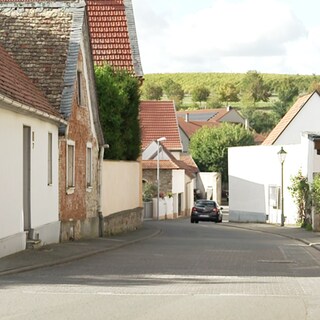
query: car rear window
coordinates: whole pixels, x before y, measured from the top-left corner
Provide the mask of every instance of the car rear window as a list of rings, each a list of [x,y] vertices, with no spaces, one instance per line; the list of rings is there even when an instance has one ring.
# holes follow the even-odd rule
[[[196,204],[196,206],[211,206],[215,207],[217,206],[215,202],[213,201],[197,201]]]

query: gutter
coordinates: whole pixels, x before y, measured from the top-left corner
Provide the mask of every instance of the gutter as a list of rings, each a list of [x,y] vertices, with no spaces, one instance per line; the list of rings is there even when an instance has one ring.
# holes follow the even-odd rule
[[[28,113],[34,114],[35,115],[41,118],[44,118],[51,121],[62,124],[66,125],[69,123],[61,117],[55,116],[43,111],[41,111],[33,107],[31,107],[16,101],[0,94],[0,101],[2,101],[6,104],[12,106],[18,110]],[[5,108],[12,111],[10,108]]]

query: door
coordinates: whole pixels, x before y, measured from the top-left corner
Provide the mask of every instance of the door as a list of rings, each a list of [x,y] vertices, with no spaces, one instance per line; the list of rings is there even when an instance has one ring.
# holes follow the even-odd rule
[[[30,200],[31,193],[31,189],[30,191],[31,185],[31,128],[27,126],[23,126],[23,206],[24,230],[26,231],[30,230],[31,226],[31,198]]]

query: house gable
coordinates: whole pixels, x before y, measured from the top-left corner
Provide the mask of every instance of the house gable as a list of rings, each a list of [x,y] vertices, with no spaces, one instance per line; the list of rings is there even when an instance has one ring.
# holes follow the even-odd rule
[[[140,106],[140,121],[142,137],[142,151],[153,141],[161,137],[166,137],[166,141],[163,142],[163,144],[166,148],[172,152],[175,151],[182,151],[182,148],[179,130],[176,115],[175,107],[173,101],[141,101]]]
[[[316,92],[300,97],[289,110],[286,114],[280,121],[276,127],[270,133],[263,143],[263,145],[285,144],[289,144],[300,143],[301,132],[308,131],[318,131],[319,126],[318,124],[318,120],[320,116],[320,95]]]
[[[124,69],[134,73],[137,77],[142,77],[143,73],[140,58],[138,43],[135,26],[132,2],[131,0],[87,0],[87,9],[89,21],[91,43],[93,54],[94,63],[100,65],[107,63],[117,68]]]
[[[14,111],[33,114],[35,116],[45,118],[52,121],[59,122],[63,122],[58,111],[53,108],[45,97],[40,91],[24,73],[20,67],[4,49],[1,45],[0,48],[0,94],[2,102],[1,106],[5,108],[5,102],[8,106],[9,110]]]

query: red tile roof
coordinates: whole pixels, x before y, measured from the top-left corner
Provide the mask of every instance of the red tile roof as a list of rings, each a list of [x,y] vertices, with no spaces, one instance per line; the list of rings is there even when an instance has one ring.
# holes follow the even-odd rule
[[[139,53],[131,0],[87,0],[87,8],[89,24],[91,43],[94,63],[100,65],[107,63],[118,68],[134,72],[136,76],[143,76]]]
[[[267,138],[266,138],[262,144],[263,145],[273,145],[275,142],[291,122],[300,111],[309,99],[314,93],[313,91],[313,93],[299,97],[295,103],[294,104],[280,121],[277,125],[270,133]]]
[[[159,168],[163,170],[167,170],[180,169],[178,165],[171,160],[160,160],[159,163]],[[157,168],[157,160],[143,160],[142,163],[142,168],[145,169],[152,169],[156,170]]]
[[[29,107],[35,108],[37,110],[56,117],[61,118],[60,114],[57,110],[53,108],[45,97],[26,75],[21,69],[20,67],[13,59],[4,49],[1,45],[0,48],[0,94],[8,98],[21,103]]]
[[[178,122],[180,129],[188,136],[189,140],[191,137],[196,131],[205,126],[210,127],[215,127],[220,125],[220,123],[215,121],[190,121],[186,122],[184,118],[178,117]]]
[[[229,112],[228,108],[218,108],[214,109],[205,109],[189,110],[177,111],[177,114],[178,118],[185,118],[185,117],[187,114],[192,116],[193,115],[203,115],[207,114],[208,116],[208,118],[200,121],[217,121],[227,114]]]
[[[175,107],[173,101],[141,101],[140,106],[140,119],[142,138],[142,148],[143,150],[153,141],[161,137],[166,137],[166,141],[162,143],[168,150],[173,151],[182,151],[182,146],[178,126],[176,115]]]

